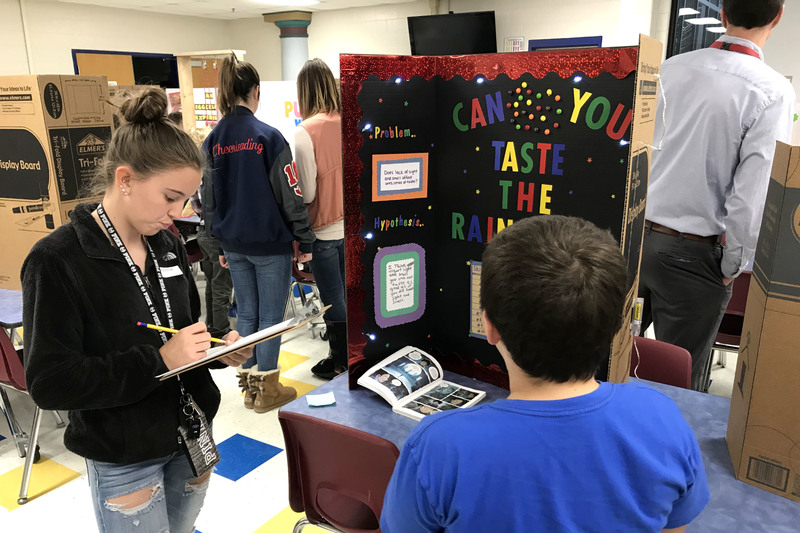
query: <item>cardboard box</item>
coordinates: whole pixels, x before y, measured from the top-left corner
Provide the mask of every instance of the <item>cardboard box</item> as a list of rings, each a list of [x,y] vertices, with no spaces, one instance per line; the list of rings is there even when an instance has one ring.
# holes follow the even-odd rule
[[[795,501],[800,501],[800,390],[797,383],[800,372],[800,249],[800,148],[778,143],[776,150],[756,254],[753,276],[749,291],[731,403],[727,435],[728,446],[737,478],[745,482]]]
[[[351,386],[363,371],[404,345],[413,345],[432,353],[449,369],[462,368],[448,363],[449,356],[490,368],[504,365],[496,349],[486,342],[479,297],[482,254],[486,244],[502,229],[528,216],[565,215],[582,217],[610,231],[618,240],[628,268],[628,303],[637,295],[648,178],[657,101],[662,45],[643,35],[638,46],[498,54],[430,57],[340,55],[346,250],[348,268],[357,266],[356,275],[347,277],[348,333]],[[598,377],[619,383],[628,379],[632,343],[629,308]]]
[[[0,288],[20,289],[19,275],[22,262],[35,242],[69,220],[68,214],[81,200],[87,181],[104,155],[112,130],[112,117],[108,104],[108,85],[105,77],[91,76],[28,75],[0,77],[0,250]]]

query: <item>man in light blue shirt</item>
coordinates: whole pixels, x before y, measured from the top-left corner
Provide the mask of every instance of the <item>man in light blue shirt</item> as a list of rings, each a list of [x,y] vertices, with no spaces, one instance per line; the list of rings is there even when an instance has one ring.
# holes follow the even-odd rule
[[[776,141],[789,142],[795,94],[788,80],[765,64],[762,47],[783,14],[783,0],[723,0],[722,20],[727,32],[712,47],[675,56],[664,62],[661,75],[663,97],[658,106],[654,151],[648,195],[639,295],[645,298],[643,330],[653,321],[656,338],[685,348],[693,354],[692,385],[695,390],[707,390],[712,345],[731,294],[731,284],[754,255]]]

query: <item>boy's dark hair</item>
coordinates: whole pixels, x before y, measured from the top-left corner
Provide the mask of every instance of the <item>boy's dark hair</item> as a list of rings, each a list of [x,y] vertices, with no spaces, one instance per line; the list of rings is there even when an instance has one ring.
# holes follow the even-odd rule
[[[483,253],[481,280],[481,306],[498,331],[514,362],[530,376],[556,382],[590,379],[609,354],[613,337],[621,326],[623,308],[626,296],[626,268],[618,245],[610,233],[580,218],[557,216],[535,216],[516,222],[495,236]]]
[[[748,29],[765,26],[771,23],[777,16],[784,4],[784,0],[723,0],[722,9],[724,10],[730,24]]]

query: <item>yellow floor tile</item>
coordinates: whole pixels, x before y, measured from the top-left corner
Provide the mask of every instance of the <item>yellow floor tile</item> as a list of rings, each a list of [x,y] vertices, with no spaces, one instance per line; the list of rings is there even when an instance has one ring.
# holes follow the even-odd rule
[[[285,386],[289,386],[294,387],[297,391],[298,397],[302,396],[314,390],[319,385],[314,385],[307,383],[290,379],[285,377],[281,375],[279,379],[280,383]]]
[[[285,351],[280,351],[279,357],[279,361],[278,361],[282,371],[286,371],[308,360],[310,358],[305,356]]]
[[[79,473],[49,459],[43,457],[40,462],[33,465],[29,485],[28,495],[29,501],[78,477]],[[0,476],[0,505],[11,511],[21,506],[17,504],[24,466],[21,466]]]
[[[289,507],[287,507],[265,524],[255,531],[255,533],[291,533],[295,524],[304,514],[295,512]],[[320,532],[326,531],[310,524],[303,529],[303,533]]]

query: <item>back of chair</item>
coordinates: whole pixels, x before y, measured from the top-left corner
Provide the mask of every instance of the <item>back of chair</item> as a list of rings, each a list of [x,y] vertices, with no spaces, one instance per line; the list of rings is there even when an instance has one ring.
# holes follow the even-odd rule
[[[691,389],[691,371],[692,365],[691,354],[683,348],[663,342],[642,337],[634,337],[634,346],[632,350],[630,376],[684,388]]]
[[[301,270],[299,268],[298,262],[294,258],[298,256],[299,250],[299,241],[293,241],[293,250],[294,252],[292,264],[292,275],[295,281],[299,283],[308,284],[316,283],[315,282],[314,274],[312,272]]]
[[[732,295],[722,319],[715,340],[716,345],[738,346],[740,341],[752,271],[743,271],[733,282]],[[719,346],[719,348],[724,348],[724,346]]]
[[[0,382],[6,383],[21,391],[26,391],[24,367],[20,355],[15,348],[11,340],[4,331],[0,330]]]
[[[304,512],[311,523],[326,522],[348,533],[380,532],[379,523],[385,491],[400,452],[393,443],[377,436],[348,427],[301,414],[281,411],[278,417],[284,434],[289,474],[289,498],[291,508],[297,512]]]
[[[184,247],[187,253],[187,257],[190,263],[200,262],[203,259],[203,255],[198,243],[194,240],[187,242],[174,222],[169,225],[168,230],[180,239],[183,244],[184,242]]]
[[[188,261],[191,263],[195,263],[201,261],[203,258],[203,253],[196,239],[187,242],[183,245],[187,254]],[[217,257],[213,259],[218,260]]]
[[[10,370],[6,361],[3,339],[5,336],[4,332],[0,331],[0,384],[12,386],[12,380]]]

